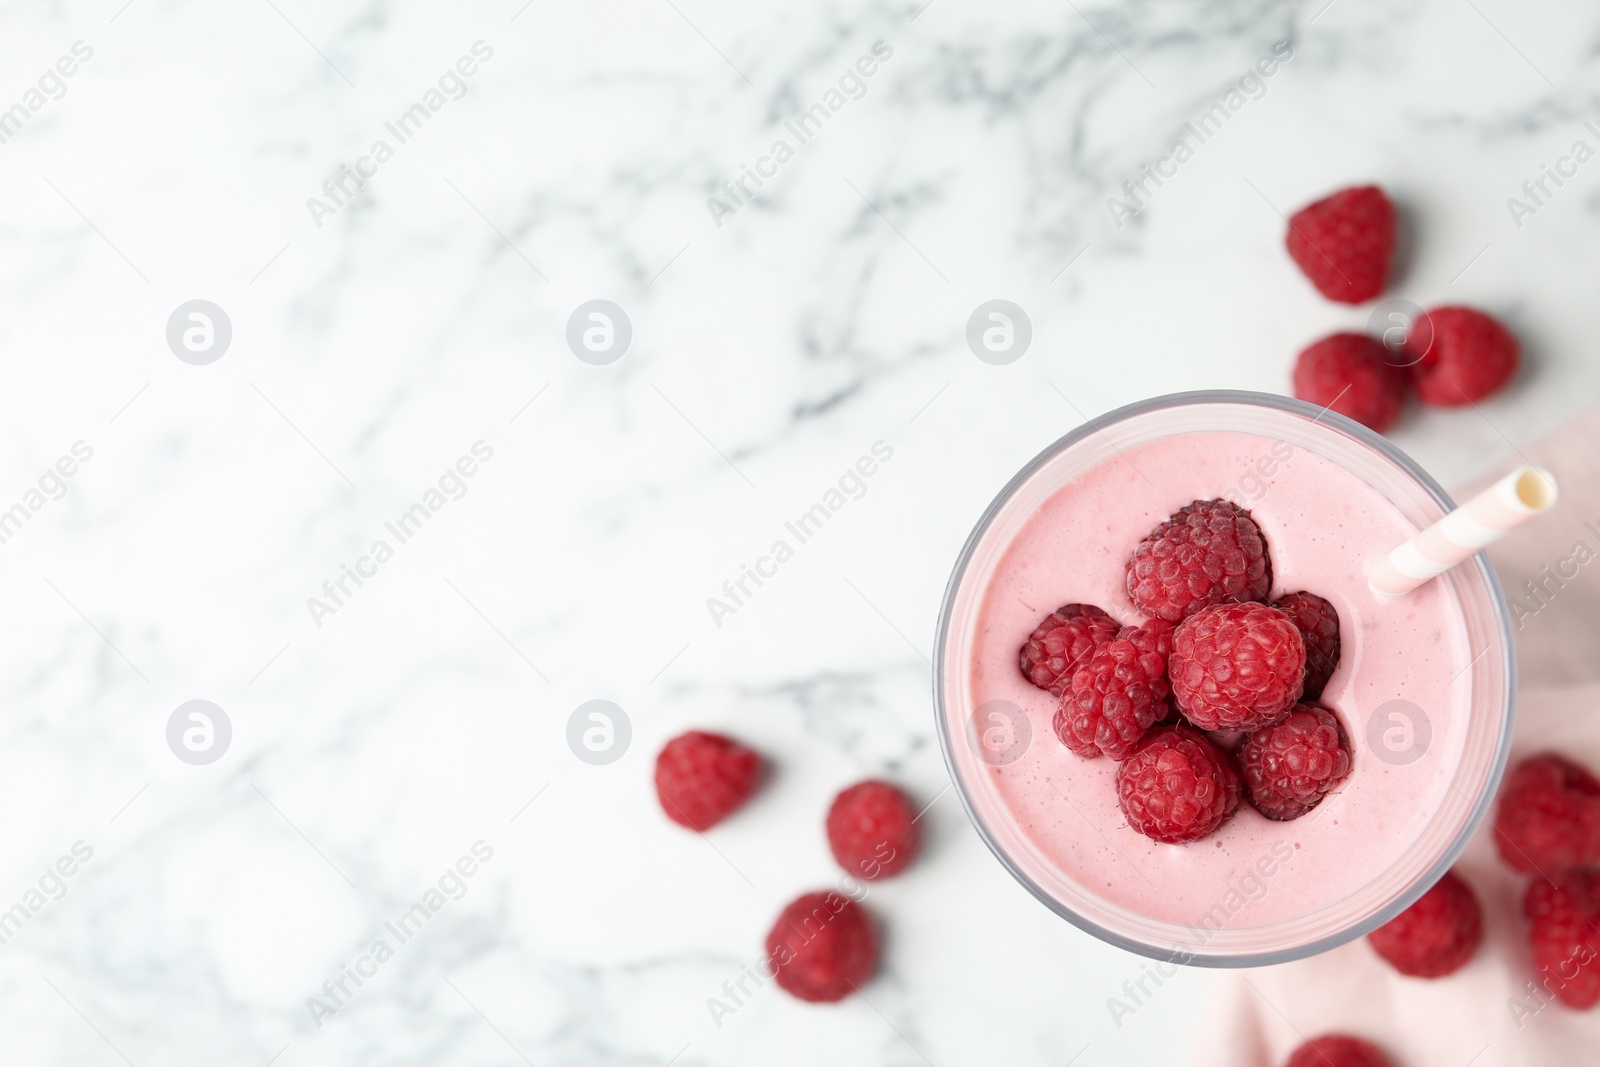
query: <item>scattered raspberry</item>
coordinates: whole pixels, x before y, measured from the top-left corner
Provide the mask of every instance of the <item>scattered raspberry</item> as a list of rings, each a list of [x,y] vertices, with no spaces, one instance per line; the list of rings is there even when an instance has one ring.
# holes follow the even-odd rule
[[[1119,628],[1115,620],[1100,608],[1082,604],[1067,604],[1047,616],[1032,633],[1020,650],[1021,673],[1034,685],[1059,697],[1075,671],[1086,662],[1095,647],[1116,636]]]
[[[1139,543],[1127,568],[1128,595],[1145,613],[1175,624],[1206,606],[1222,603],[1263,600],[1272,585],[1265,540],[1249,512],[1225,500],[1195,501],[1174,514]]]
[[[1377,339],[1359,333],[1338,333],[1313,343],[1299,354],[1292,376],[1294,397],[1347,416],[1382,434],[1394,424],[1400,413],[1409,383],[1408,373],[1388,360],[1388,350]]]
[[[1352,765],[1349,741],[1338,718],[1332,712],[1313,704],[1298,703],[1284,720],[1251,732],[1239,752],[1240,767],[1252,804],[1267,818],[1282,821],[1296,819],[1316,806],[1330,790],[1347,776]]]
[[[1393,1067],[1392,1062],[1380,1049],[1365,1040],[1347,1035],[1331,1034],[1314,1038],[1302,1044],[1291,1055],[1285,1067]]]
[[[869,779],[847,788],[837,795],[826,817],[827,835],[834,857],[846,871],[867,880],[895,875],[905,869],[917,853],[920,841],[916,824],[917,812],[904,793],[890,783]]]
[[[1197,730],[1181,725],[1154,730],[1117,769],[1116,782],[1119,804],[1132,829],[1161,843],[1179,843],[1197,840],[1210,834],[1238,807],[1241,784],[1230,757]]]
[[[1422,978],[1437,978],[1451,974],[1469,962],[1481,942],[1483,932],[1481,906],[1471,888],[1453,872],[1447,872],[1433,887],[1397,917],[1368,935],[1368,940],[1377,953],[1403,975]]]
[[[1298,211],[1290,219],[1285,243],[1292,259],[1323,296],[1341,303],[1358,304],[1377,297],[1385,287],[1396,241],[1396,212],[1391,202],[1377,185],[1343,189]]]
[[[673,821],[701,832],[715,825],[743,804],[756,789],[762,762],[758,754],[726,736],[700,731],[691,731],[670,740],[657,757],[655,775],[657,793],[663,810]]]
[[[1169,667],[1172,690],[1182,711],[1195,725],[1208,730],[1255,729],[1279,719],[1293,707],[1301,695],[1305,671],[1306,649],[1299,632],[1285,613],[1262,603],[1222,604],[1200,610],[1177,627]]]
[[[1494,828],[1497,848],[1504,862],[1520,872],[1553,875],[1565,869],[1600,862],[1600,781],[1586,769],[1555,754],[1545,753],[1526,759],[1511,772],[1502,788]]]
[[[841,1000],[868,980],[875,970],[878,951],[876,937],[864,909],[852,900],[834,891],[806,893],[786,906],[766,938],[766,951],[779,986],[799,999],[812,1002],[831,1002]]]
[[[1081,757],[1092,758],[1102,754],[1118,760],[1126,758],[1149,728],[1168,712],[1167,660],[1160,652],[1162,628],[1171,626],[1157,619],[1141,627],[1126,627],[1118,637],[1095,648],[1088,661],[1073,676],[1054,717],[1054,731],[1065,746]]]
[[[1520,364],[1520,347],[1515,337],[1499,322],[1487,314],[1466,307],[1441,307],[1426,312],[1432,328],[1432,340],[1425,352],[1411,354],[1416,361],[1411,368],[1411,375],[1419,398],[1426,404],[1447,407],[1462,406],[1485,398],[1499,391],[1512,377]]]
[[[1529,886],[1523,899],[1524,913],[1531,923],[1530,942],[1534,962],[1539,972],[1539,982],[1567,1006],[1582,1010],[1600,1003],[1600,909],[1600,889],[1595,871],[1570,871],[1555,877],[1553,881],[1538,876]]]
[[[1286,595],[1271,605],[1287,615],[1300,633],[1306,647],[1306,672],[1302,697],[1312,701],[1321,696],[1326,684],[1339,664],[1341,645],[1338,613],[1333,605],[1322,597],[1304,591]]]

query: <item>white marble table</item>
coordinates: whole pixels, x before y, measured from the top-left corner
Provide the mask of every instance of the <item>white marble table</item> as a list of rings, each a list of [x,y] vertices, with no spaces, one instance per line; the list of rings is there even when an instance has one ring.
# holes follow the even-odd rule
[[[953,555],[985,502],[1026,458],[1086,417],[1154,393],[1212,386],[1282,391],[1297,347],[1366,316],[1320,300],[1281,252],[1282,212],[1349,181],[1380,180],[1403,206],[1406,239],[1395,293],[1422,302],[1471,301],[1504,316],[1526,342],[1528,371],[1480,412],[1413,412],[1393,436],[1448,483],[1471,476],[1600,398],[1592,281],[1600,163],[1587,163],[1520,220],[1506,201],[1595,132],[1599,19],[1590,6],[1486,0],[1069,4],[558,3],[67,0],[0,8],[0,150],[0,511],[20,504],[0,549],[9,638],[0,654],[0,909],[22,905],[0,948],[0,1020],[8,1063],[117,1064],[1135,1064],[1183,1049],[1211,976],[1187,972],[1117,1022],[1105,1005],[1143,966],[1051,917],[993,863],[946,786],[927,695],[933,619]],[[884,967],[863,998],[819,1010],[767,987],[717,1026],[706,1003],[758,955],[764,930],[788,897],[837,878],[819,824],[833,790],[866,774],[891,776],[928,803],[926,857],[867,901],[886,929]],[[659,816],[648,781],[654,750],[690,725],[731,730],[769,754],[776,773],[748,809],[702,841]],[[878,441],[893,458],[731,615],[706,606]],[[1107,204],[1283,40],[1293,49],[1131,215]],[[990,366],[966,347],[967,316],[990,298],[1025,308],[1033,341],[1020,361]],[[590,767],[567,748],[568,716],[594,698],[625,708],[632,742],[616,762]],[[595,298],[625,310],[632,343],[614,363],[581,362],[564,341],[569,315]],[[167,743],[173,709],[198,698],[222,707],[233,732],[219,760],[190,766]],[[195,299],[223,309],[231,343],[177,359],[165,336],[173,310]],[[384,932],[442,877],[462,889],[405,942]],[[307,1001],[343,978],[337,1010],[314,1018]]]

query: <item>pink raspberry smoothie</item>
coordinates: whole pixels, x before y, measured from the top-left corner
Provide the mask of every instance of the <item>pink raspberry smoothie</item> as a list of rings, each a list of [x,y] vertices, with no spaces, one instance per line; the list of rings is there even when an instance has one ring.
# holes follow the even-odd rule
[[[1448,584],[1438,580],[1397,601],[1382,602],[1367,587],[1369,563],[1419,530],[1391,500],[1346,466],[1301,445],[1244,431],[1182,432],[1119,448],[1042,495],[1019,491],[988,528],[954,594],[944,692],[951,728],[949,755],[970,811],[1018,876],[1103,929],[1145,928],[1169,946],[1199,948],[1218,931],[1301,923],[1310,937],[1336,935],[1348,913],[1319,926],[1319,918],[1382,877],[1430,831],[1430,819],[1452,798],[1473,705],[1472,646],[1464,608]],[[1318,702],[1339,716],[1352,746],[1352,772],[1320,805],[1298,820],[1274,823],[1244,803],[1213,835],[1188,844],[1159,844],[1131,830],[1118,807],[1111,758],[1082,759],[1065,749],[1051,729],[1057,700],[1022,677],[1018,649],[1048,612],[1066,603],[1096,604],[1125,625],[1143,621],[1126,592],[1126,566],[1137,542],[1171,514],[1191,501],[1224,497],[1249,510],[1265,537],[1272,571],[1271,599],[1305,589],[1331,601],[1341,618],[1342,658]],[[1396,707],[1422,709],[1424,721],[1388,713]],[[1006,721],[1018,708],[1026,723]]]

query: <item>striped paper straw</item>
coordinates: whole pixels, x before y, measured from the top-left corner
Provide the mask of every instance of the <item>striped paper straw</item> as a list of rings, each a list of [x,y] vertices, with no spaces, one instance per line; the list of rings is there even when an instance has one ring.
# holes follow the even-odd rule
[[[1549,509],[1557,501],[1558,491],[1554,478],[1547,472],[1528,465],[1514,471],[1381,558],[1368,573],[1371,591],[1384,600],[1404,595],[1471,556],[1528,519]]]

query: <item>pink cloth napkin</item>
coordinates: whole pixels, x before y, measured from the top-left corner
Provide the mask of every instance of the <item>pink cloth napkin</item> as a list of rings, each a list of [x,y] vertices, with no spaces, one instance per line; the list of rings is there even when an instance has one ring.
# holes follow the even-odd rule
[[[1485,913],[1485,941],[1470,965],[1444,979],[1426,980],[1401,977],[1373,952],[1364,939],[1310,959],[1280,966],[1225,973],[1208,1027],[1195,1048],[1195,1067],[1281,1067],[1301,1040],[1332,1031],[1364,1036],[1384,1049],[1398,1067],[1543,1067],[1600,1063],[1600,1010],[1579,1012],[1535,998],[1521,899],[1527,880],[1499,862],[1486,826],[1477,834],[1455,868],[1477,893]],[[1573,559],[1578,542],[1600,555],[1600,412],[1596,409],[1525,452],[1526,458],[1556,474],[1562,496],[1555,508],[1488,550],[1521,624],[1516,636],[1520,676],[1518,713],[1511,762],[1543,749],[1555,749],[1600,772],[1600,556],[1580,566]],[[1533,580],[1546,588],[1535,599],[1524,586]]]

